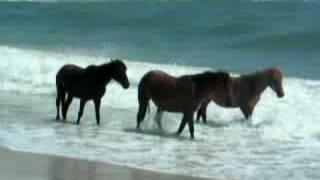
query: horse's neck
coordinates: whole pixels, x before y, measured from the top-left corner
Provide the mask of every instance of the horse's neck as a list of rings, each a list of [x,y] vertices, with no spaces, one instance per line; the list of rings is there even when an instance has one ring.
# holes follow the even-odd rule
[[[261,71],[263,72],[258,72],[254,74],[251,78],[251,81],[250,82],[253,89],[256,94],[259,95],[265,91],[268,86],[268,73],[265,71]]]
[[[197,99],[200,101],[205,100],[203,99],[212,98],[210,97],[212,94],[213,91],[214,93],[214,89],[210,89],[209,86],[207,88],[205,84],[198,83],[194,83],[194,87],[196,94],[195,92],[196,98]]]
[[[107,66],[107,68],[100,66],[96,66],[95,69],[95,76],[96,76],[95,78],[99,80],[99,83],[103,84],[101,85],[105,85],[107,84],[111,81],[112,77],[111,68],[110,66]]]

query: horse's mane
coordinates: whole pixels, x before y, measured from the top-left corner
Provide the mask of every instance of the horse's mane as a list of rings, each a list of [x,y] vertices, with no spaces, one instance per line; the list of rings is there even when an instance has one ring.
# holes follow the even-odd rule
[[[87,66],[85,70],[86,70],[86,72],[90,74],[94,74],[95,76],[95,77],[104,79],[107,74],[110,74],[112,69],[113,65],[119,64],[120,62],[120,60],[110,60],[112,61],[108,62],[98,65],[91,65]]]
[[[104,63],[100,65],[90,65],[86,68],[89,69],[96,69],[94,70],[99,71],[102,72],[107,70],[105,69],[113,68],[115,66],[121,66],[121,65],[125,66],[123,62],[121,60],[115,59],[116,60],[112,60],[109,62]]]
[[[192,81],[199,83],[204,83],[210,81],[214,81],[218,79],[218,78],[225,77],[229,77],[229,73],[228,73],[224,71],[213,72],[211,71],[207,71],[202,73],[191,75],[188,76],[190,77]]]
[[[281,72],[281,70],[279,68],[275,67],[270,67],[272,68],[268,68],[260,70],[250,73],[247,74],[243,74],[239,77],[250,78],[254,78],[258,76],[265,75],[270,75],[270,72],[272,72],[276,71]]]
[[[108,65],[121,65],[119,64],[123,65],[125,64],[121,61],[123,60],[115,59],[113,60],[112,60],[108,63],[105,64]]]

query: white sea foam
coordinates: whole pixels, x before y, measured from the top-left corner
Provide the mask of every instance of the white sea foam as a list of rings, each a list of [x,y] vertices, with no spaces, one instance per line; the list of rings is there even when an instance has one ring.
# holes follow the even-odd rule
[[[180,114],[165,114],[163,121],[165,132],[160,132],[155,129],[152,119],[156,108],[151,107],[151,115],[146,118],[143,127],[143,132],[134,131],[137,106],[137,84],[144,73],[152,69],[162,69],[172,74],[177,75],[200,72],[208,68],[201,68],[154,64],[141,62],[127,61],[128,67],[128,75],[132,85],[129,90],[124,90],[114,83],[108,86],[108,91],[103,100],[104,105],[101,113],[103,118],[101,128],[95,125],[93,107],[88,105],[81,126],[59,123],[48,119],[55,118],[55,74],[61,66],[67,63],[74,63],[84,66],[91,64],[98,64],[109,61],[101,57],[97,57],[69,54],[61,54],[31,50],[18,49],[9,47],[0,47],[0,89],[2,93],[0,97],[0,145],[17,150],[51,154],[116,163],[141,168],[188,175],[236,179],[281,179],[287,178],[294,179],[313,179],[318,176],[318,172],[311,169],[320,169],[320,120],[319,116],[320,102],[320,81],[286,77],[284,81],[286,96],[282,99],[278,99],[274,93],[269,89],[263,94],[253,116],[251,127],[239,123],[244,117],[238,109],[224,109],[212,103],[208,109],[208,125],[196,124],[195,132],[196,140],[190,141],[187,127],[180,139],[172,134],[176,131],[181,118]],[[74,102],[70,108],[68,122],[74,122],[78,108],[78,103]],[[15,97],[6,96],[13,92],[17,92]]]
[[[92,64],[100,64],[111,61],[102,57],[83,56],[70,54],[60,54],[30,50],[26,50],[7,47],[0,47],[0,84],[1,82],[0,90],[20,93],[43,94],[56,95],[55,82],[55,77],[58,70],[65,64],[73,63],[83,67]],[[136,99],[136,88],[143,74],[152,69],[162,69],[172,74],[177,74],[175,75],[198,72],[206,68],[179,67],[172,65],[163,65],[148,63],[126,61],[128,68],[128,76],[132,87],[125,94],[121,87],[112,83],[109,85],[104,103],[114,106],[123,107],[123,105],[131,105],[126,102],[134,102]]]

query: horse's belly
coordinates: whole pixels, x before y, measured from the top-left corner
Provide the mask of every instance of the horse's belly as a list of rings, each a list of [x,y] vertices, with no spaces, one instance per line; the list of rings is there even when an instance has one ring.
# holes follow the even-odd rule
[[[219,106],[227,108],[236,108],[240,106],[237,104],[227,105],[224,103],[218,102],[214,100],[215,104],[217,104]]]
[[[185,108],[183,107],[186,105],[177,98],[163,98],[161,99],[152,99],[152,100],[156,106],[162,110],[170,112],[183,112]]]
[[[72,88],[66,89],[66,92],[71,95],[78,98],[84,98],[88,100],[96,98],[99,98],[103,96],[105,92],[105,89],[103,88],[97,88],[91,89],[86,86],[81,87],[80,85],[79,88]]]
[[[232,104],[228,104],[227,106],[226,101],[227,100],[223,100],[218,98],[213,98],[213,101],[218,105],[222,107],[231,108],[239,107],[239,103],[237,99],[233,98],[232,100]]]

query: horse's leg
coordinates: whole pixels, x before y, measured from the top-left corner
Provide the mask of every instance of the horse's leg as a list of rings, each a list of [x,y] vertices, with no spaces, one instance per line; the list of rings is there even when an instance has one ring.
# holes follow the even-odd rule
[[[203,105],[201,105],[197,112],[197,115],[196,122],[199,122],[202,115],[202,110],[203,112],[202,108],[203,110]]]
[[[101,99],[100,98],[96,98],[95,100],[94,98],[95,109],[96,117],[96,121],[97,125],[100,125],[100,109]]]
[[[157,109],[157,113],[155,117],[155,120],[159,129],[162,130],[162,125],[161,120],[163,115],[163,111],[159,108]]]
[[[56,102],[56,112],[57,110],[56,116],[56,120],[60,120],[60,99],[57,95]]]
[[[61,98],[61,95],[62,97],[61,92],[58,91],[57,93],[56,102],[56,108],[57,112],[56,116],[56,120],[60,120],[60,104],[61,100],[60,102]]]
[[[206,123],[207,117],[206,113],[208,105],[210,102],[210,98],[209,100],[205,100],[201,105],[198,111],[197,112],[197,121],[198,123],[201,117],[202,117],[204,123]]]
[[[243,104],[245,105],[241,105],[240,108],[242,112],[247,120],[252,116],[253,108],[248,104]]]
[[[66,93],[62,88],[57,85],[57,93],[56,104],[57,112],[56,119],[59,120],[60,120],[60,103],[62,106],[62,110],[63,110],[65,102],[64,103],[65,99]]]
[[[194,123],[193,114],[195,113],[190,112],[192,113],[188,113],[186,117],[188,124],[189,128],[190,136],[193,140],[194,136]]]
[[[142,102],[144,103],[139,103],[139,108],[137,116],[137,129],[140,129],[140,125],[142,121],[143,121],[146,114],[146,113],[148,106],[148,102]]]
[[[63,106],[62,111],[63,116],[64,120],[66,120],[67,114],[68,109],[73,99],[73,96],[70,94],[69,93],[66,101]]]
[[[80,124],[80,120],[83,114],[84,107],[86,103],[87,100],[83,99],[81,99],[80,102],[80,109],[79,110],[77,124],[79,125]]]
[[[56,103],[57,114],[56,115],[56,120],[60,120],[60,105],[61,103],[63,107],[65,95],[65,92],[61,83],[60,84],[60,80],[57,76],[56,78],[56,88],[57,92]]]
[[[240,106],[240,108],[244,115],[246,120],[244,121],[243,121],[246,125],[251,126],[252,126],[252,115],[254,107],[250,106],[251,105],[248,104]]]
[[[184,115],[181,122],[178,130],[176,134],[179,135],[181,134],[188,120],[187,121],[187,117],[185,113]]]

